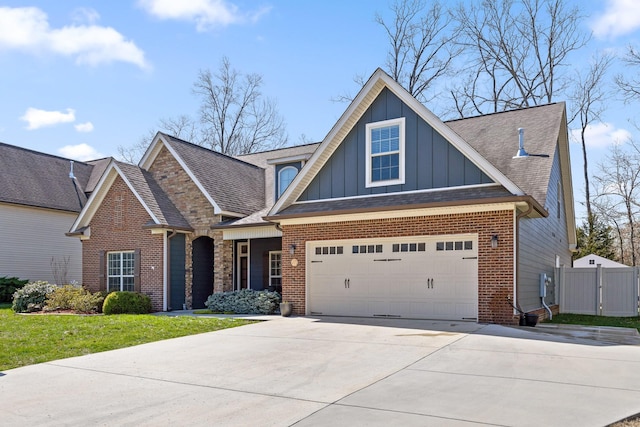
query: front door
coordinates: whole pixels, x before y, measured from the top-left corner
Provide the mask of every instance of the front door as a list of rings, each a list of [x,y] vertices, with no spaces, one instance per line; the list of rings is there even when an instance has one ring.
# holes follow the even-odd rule
[[[206,300],[213,292],[214,270],[214,266],[213,262],[214,254],[213,240],[205,235],[194,240],[192,246],[192,269],[193,273],[192,286],[192,308],[197,309],[204,308]]]

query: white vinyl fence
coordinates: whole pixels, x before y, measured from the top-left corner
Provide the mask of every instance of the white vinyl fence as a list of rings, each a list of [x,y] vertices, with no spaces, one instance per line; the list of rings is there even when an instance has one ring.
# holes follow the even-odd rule
[[[639,289],[639,267],[617,268],[603,268],[599,264],[596,268],[569,268],[563,267],[556,269],[556,276],[558,280],[560,299],[560,313],[569,313],[622,317],[638,316]]]

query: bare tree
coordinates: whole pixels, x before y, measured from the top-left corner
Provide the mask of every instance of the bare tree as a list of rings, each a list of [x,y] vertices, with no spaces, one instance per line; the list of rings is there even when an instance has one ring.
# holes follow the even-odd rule
[[[275,102],[264,97],[261,91],[262,77],[258,74],[243,74],[232,68],[228,58],[223,57],[218,71],[215,75],[208,70],[201,70],[193,86],[193,94],[200,97],[199,121],[187,115],[180,115],[176,117],[160,119],[156,128],[150,130],[131,146],[118,146],[119,160],[131,163],[137,163],[153,139],[158,130],[181,139],[230,155],[243,154],[273,148],[278,148],[286,145],[287,139],[285,122],[278,112]]]
[[[631,256],[632,266],[636,266],[637,255],[636,250],[637,245],[635,232],[640,204],[640,149],[634,141],[629,141],[630,149],[624,150],[618,145],[614,145],[603,163],[599,164],[599,174],[594,177],[598,190],[596,196],[598,203],[608,207],[607,217],[622,217],[626,220],[626,224],[622,224],[618,229],[622,231],[628,231],[628,238],[622,240],[628,241],[629,251]],[[621,244],[623,251],[625,245]]]
[[[232,68],[228,58],[224,57],[217,73],[212,74],[210,70],[201,70],[193,87],[193,93],[201,97],[200,119],[207,146],[212,149],[228,155],[235,155],[253,152],[268,148],[276,148],[285,145],[287,141],[284,121],[278,112],[275,102],[265,98],[261,92],[262,78],[259,74],[243,74]]]
[[[384,28],[390,45],[385,65],[386,71],[412,95],[422,101],[428,100],[427,92],[433,85],[436,80],[446,75],[450,72],[452,61],[460,51],[460,47],[451,41],[457,36],[452,24],[452,16],[442,6],[439,1],[429,2],[422,0],[397,0],[390,6],[394,14],[393,22],[386,22],[380,15],[376,14],[376,22]]]
[[[197,122],[187,115],[181,115],[174,118],[164,118],[160,119],[156,128],[150,129],[145,135],[141,136],[137,142],[130,146],[119,145],[117,148],[118,152],[118,159],[122,161],[134,164],[138,162],[152,141],[158,130],[175,137],[200,145],[204,145],[204,140],[198,126]]]
[[[634,100],[640,100],[640,78],[634,77],[629,77],[629,75],[634,75],[634,73],[627,73],[623,74],[619,74],[615,77],[615,81],[622,93],[626,102]],[[623,61],[627,67],[631,67],[636,71],[635,75],[637,75],[637,71],[640,66],[640,52],[632,46],[629,46],[626,55],[623,59]]]
[[[561,72],[561,68],[568,65],[567,59],[570,54],[586,45],[590,36],[581,31],[580,24],[583,17],[578,7],[567,8],[563,0],[494,0],[482,2],[481,6],[474,4],[458,6],[454,13],[461,35],[457,40],[464,49],[463,57],[468,60],[466,70],[468,76],[461,85],[451,91],[459,115],[482,114],[552,102],[556,94],[566,89],[568,82],[566,75]]]
[[[593,233],[593,221],[590,220],[593,216],[591,204],[586,141],[585,133],[588,127],[595,121],[600,121],[600,115],[604,110],[607,99],[608,92],[605,86],[604,78],[613,58],[610,55],[604,54],[594,56],[586,75],[577,71],[575,80],[573,86],[573,90],[569,96],[573,113],[569,118],[569,123],[576,122],[580,127],[580,142],[582,147],[583,161],[583,171],[585,183],[585,203],[588,219],[587,224],[589,228],[588,233]]]

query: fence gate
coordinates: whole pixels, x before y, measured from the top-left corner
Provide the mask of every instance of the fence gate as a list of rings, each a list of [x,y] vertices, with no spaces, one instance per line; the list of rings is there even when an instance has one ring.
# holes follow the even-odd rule
[[[556,277],[558,277],[560,296],[560,313],[568,313],[623,317],[638,315],[639,289],[639,267],[617,268],[603,268],[599,264],[596,268],[569,268],[563,267],[556,269]]]

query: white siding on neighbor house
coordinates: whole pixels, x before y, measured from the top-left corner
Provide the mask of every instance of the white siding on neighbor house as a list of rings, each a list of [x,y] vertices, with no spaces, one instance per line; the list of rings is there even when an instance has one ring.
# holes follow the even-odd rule
[[[39,280],[45,280],[51,283],[55,283],[51,262],[53,256],[60,263],[69,256],[67,275],[68,282],[74,280],[80,283],[81,279],[82,258],[81,243],[79,239],[65,236],[77,217],[76,213],[36,208],[0,203],[0,277],[4,276],[15,277],[32,281]]]
[[[532,219],[526,218],[520,220],[520,235],[518,263],[519,270],[517,282],[518,290],[518,300],[523,310],[530,310],[537,309],[542,307],[539,290],[539,273],[545,273],[550,277],[554,278],[553,286],[548,286],[546,302],[549,305],[559,303],[558,298],[555,294],[556,286],[554,275],[554,269],[557,255],[560,259],[560,264],[568,267],[571,266],[571,254],[569,247],[564,201],[560,203],[560,212],[558,216],[558,187],[562,192],[562,185],[558,186],[561,175],[558,149],[555,150],[545,207],[549,214],[547,218]],[[527,161],[533,159],[521,159]]]

